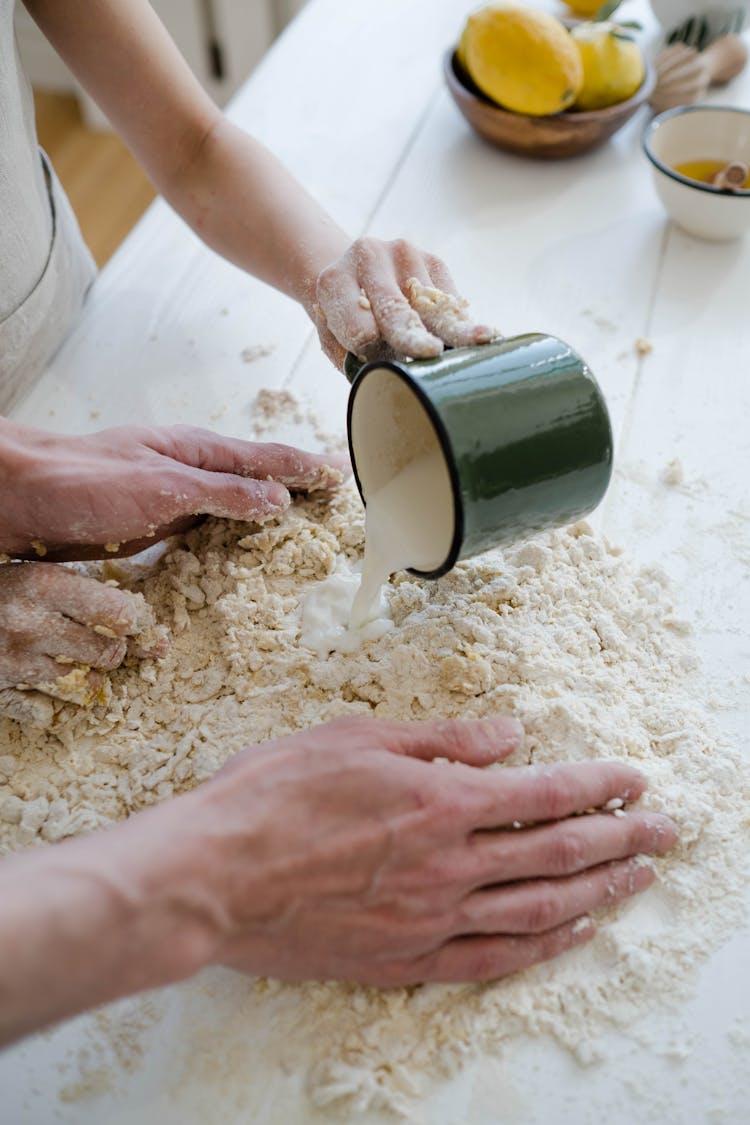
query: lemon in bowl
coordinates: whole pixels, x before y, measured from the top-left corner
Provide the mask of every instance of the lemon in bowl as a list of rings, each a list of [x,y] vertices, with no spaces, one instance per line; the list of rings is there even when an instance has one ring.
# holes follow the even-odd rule
[[[617,26],[601,24],[580,42],[562,22],[547,14],[515,3],[492,4],[469,16],[456,49],[445,53],[444,72],[449,91],[461,113],[480,135],[500,148],[537,157],[558,158],[580,154],[600,145],[625,123],[651,95],[655,73],[632,40],[611,35]],[[610,74],[612,58],[617,62],[617,74]]]
[[[511,111],[532,116],[545,116],[561,112],[574,103],[583,82],[583,66],[580,52],[565,26],[548,13],[514,3],[495,3],[469,15],[458,48],[458,59],[479,90],[491,100]]]
[[[570,10],[572,15],[580,19],[589,19],[595,16],[602,6],[602,0],[565,0],[566,5]]]
[[[583,79],[574,106],[581,111],[599,110],[626,101],[635,95],[642,85],[645,75],[645,61],[638,44],[620,25],[607,22],[585,22],[574,27],[571,34],[579,50],[583,68]]]

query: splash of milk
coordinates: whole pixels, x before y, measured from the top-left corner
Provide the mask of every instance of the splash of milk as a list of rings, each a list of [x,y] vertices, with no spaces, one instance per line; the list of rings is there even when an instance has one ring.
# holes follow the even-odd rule
[[[453,509],[449,478],[442,451],[437,446],[409,462],[383,487],[367,497],[364,562],[360,576],[354,568],[342,563],[336,572],[312,591],[304,601],[302,613],[302,643],[322,655],[332,651],[354,652],[364,641],[376,639],[393,627],[383,588],[394,571],[409,568],[427,571],[437,569],[446,557],[453,534]]]
[[[301,643],[324,657],[333,651],[354,652],[363,642],[376,640],[393,628],[388,605],[382,592],[378,590],[378,602],[370,619],[357,628],[350,627],[352,608],[361,581],[360,564],[352,564],[345,560],[340,560],[336,571],[312,590],[302,604]]]

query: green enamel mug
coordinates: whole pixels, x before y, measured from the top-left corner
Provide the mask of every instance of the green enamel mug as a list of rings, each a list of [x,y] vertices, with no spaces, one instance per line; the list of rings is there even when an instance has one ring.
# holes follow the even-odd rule
[[[436,578],[450,570],[459,559],[578,520],[594,510],[605,494],[612,473],[613,447],[611,424],[603,394],[585,362],[569,345],[552,336],[535,333],[497,340],[489,344],[448,350],[435,359],[362,361],[349,353],[343,370],[352,385],[348,403],[347,426],[354,477],[364,503],[421,453],[439,447],[444,470],[435,484],[434,503],[442,512],[451,512],[438,554],[428,569],[411,570],[422,577]],[[424,512],[409,513],[414,522],[427,517]]]

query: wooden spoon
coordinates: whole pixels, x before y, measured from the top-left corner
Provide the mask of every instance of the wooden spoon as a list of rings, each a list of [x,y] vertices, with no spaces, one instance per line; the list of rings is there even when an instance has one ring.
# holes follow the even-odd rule
[[[734,161],[729,163],[712,175],[710,182],[716,187],[726,190],[733,191],[741,190],[746,182],[750,170],[747,164],[739,161]]]
[[[679,105],[692,104],[702,99],[710,86],[725,85],[743,70],[748,60],[748,48],[738,36],[724,36],[714,41],[702,52],[683,43],[677,43],[664,48],[656,57],[654,63],[657,75],[655,88],[649,103],[654,112],[659,113]]]

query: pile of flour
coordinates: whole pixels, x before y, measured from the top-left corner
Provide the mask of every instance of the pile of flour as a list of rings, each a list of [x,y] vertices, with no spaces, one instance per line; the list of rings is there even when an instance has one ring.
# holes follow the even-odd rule
[[[315,584],[362,555],[363,508],[348,485],[333,500],[299,499],[278,522],[258,529],[212,520],[190,534],[146,577],[121,562],[107,563],[105,573],[140,591],[172,636],[172,650],[163,662],[132,662],[112,675],[109,701],[88,711],[56,702],[54,727],[42,733],[0,721],[0,848],[10,850],[92,830],[201,783],[239,749],[346,713],[413,720],[511,712],[524,722],[528,737],[511,763],[628,758],[650,778],[644,805],[670,814],[680,824],[681,840],[674,852],[658,864],[660,883],[605,922],[592,943],[559,960],[496,984],[379,991],[334,983],[289,987],[219,972],[212,981],[183,986],[185,1056],[176,1062],[175,1088],[194,1105],[220,1088],[251,1120],[261,1074],[274,1068],[303,1076],[307,1097],[328,1117],[373,1109],[407,1117],[435,1076],[452,1073],[475,1051],[497,1052],[518,1033],[549,1034],[584,1060],[595,1054],[597,1036],[687,995],[696,967],[742,919],[750,789],[740,757],[718,738],[702,704],[688,628],[675,614],[666,580],[656,569],[637,571],[584,524],[466,562],[435,583],[396,574],[389,595],[394,628],[356,651],[321,657],[300,645],[301,602]]]

